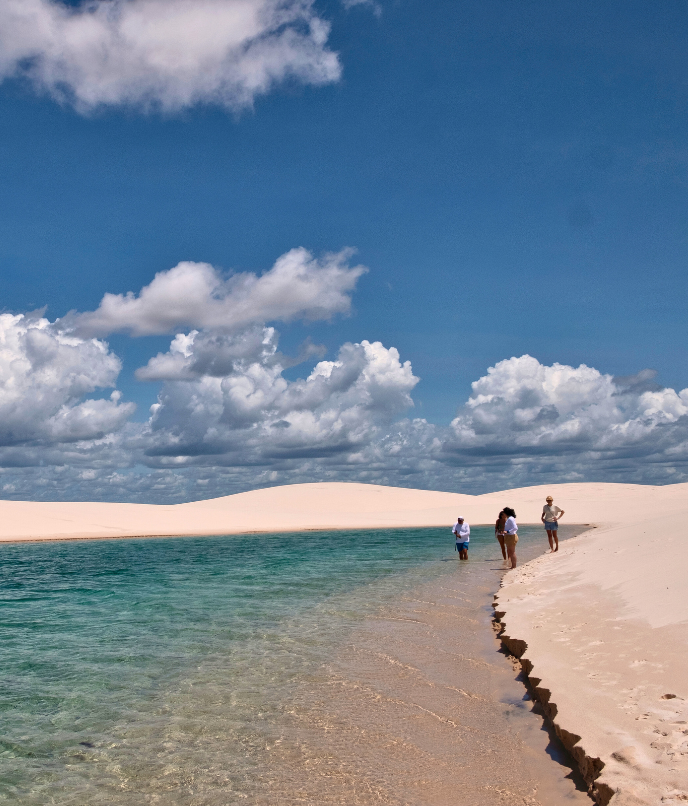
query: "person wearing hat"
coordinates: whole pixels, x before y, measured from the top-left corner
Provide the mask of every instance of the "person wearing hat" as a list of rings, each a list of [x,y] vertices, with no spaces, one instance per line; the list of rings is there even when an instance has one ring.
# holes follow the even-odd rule
[[[470,539],[470,526],[465,522],[464,518],[459,516],[451,532],[455,535],[456,543],[456,550],[459,552],[460,560],[468,560],[468,546]]]
[[[565,513],[558,506],[554,505],[552,496],[546,496],[546,504],[543,508],[541,519],[547,532],[551,552],[558,552],[558,537],[557,533],[558,525],[558,521]]]

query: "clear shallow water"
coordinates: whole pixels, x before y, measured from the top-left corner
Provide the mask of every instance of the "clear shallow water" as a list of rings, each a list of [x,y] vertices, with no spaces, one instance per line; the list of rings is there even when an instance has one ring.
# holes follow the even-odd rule
[[[454,562],[452,538],[447,528],[190,538],[15,544],[0,547],[0,590],[3,690],[0,700],[0,801],[16,804],[163,804],[417,802],[393,791],[391,780],[413,765],[401,749],[371,762],[379,747],[396,744],[388,732],[370,740],[374,719],[363,725],[380,694],[360,703],[361,673],[374,676],[376,687],[392,685],[370,659],[392,634],[385,625],[418,621],[407,613],[419,590],[448,578],[462,585],[461,598],[472,597],[471,584],[484,597],[497,587],[501,558],[491,529],[473,528],[469,564]],[[519,548],[526,554],[534,539],[543,544],[543,531],[523,528]],[[487,617],[483,600],[477,603],[483,649],[490,637],[482,628]],[[395,637],[406,647],[414,639]]]

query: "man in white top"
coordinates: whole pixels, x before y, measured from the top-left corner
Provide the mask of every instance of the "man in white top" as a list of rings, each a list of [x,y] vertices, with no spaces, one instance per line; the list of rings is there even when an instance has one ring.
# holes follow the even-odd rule
[[[541,519],[546,529],[551,552],[558,552],[558,537],[557,533],[558,527],[558,521],[565,513],[558,506],[554,505],[552,496],[546,496],[546,504],[543,508]]]
[[[457,521],[452,530],[456,540],[456,550],[459,552],[460,560],[468,560],[468,546],[470,539],[470,527],[465,521],[463,517],[458,517]]]

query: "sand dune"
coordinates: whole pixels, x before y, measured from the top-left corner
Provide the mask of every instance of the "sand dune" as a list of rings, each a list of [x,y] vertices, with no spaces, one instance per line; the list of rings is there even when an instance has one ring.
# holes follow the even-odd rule
[[[432,526],[449,526],[460,512],[473,524],[492,524],[500,508],[507,504],[515,508],[521,523],[539,523],[543,497],[550,491],[566,511],[566,523],[611,524],[648,516],[648,506],[660,512],[679,510],[688,497],[688,485],[657,487],[611,484],[569,484],[523,488],[477,496],[351,483],[314,483],[269,488],[209,500],[170,506],[134,504],[0,501],[0,541],[147,536],[222,534],[320,529]]]
[[[456,508],[471,500],[470,496],[360,484],[324,483],[269,488],[215,499],[171,506],[97,503],[43,503],[0,501],[0,540],[99,538],[108,537],[228,534],[251,532],[295,531],[306,529],[330,529],[438,525],[453,521]]]
[[[578,760],[599,803],[630,804],[686,803],[688,794],[688,573],[683,553],[683,530],[688,514],[688,484],[658,487],[585,483],[523,488],[478,496],[342,483],[320,483],[271,488],[205,501],[169,506],[123,504],[0,502],[0,541],[239,533],[349,528],[395,528],[450,525],[460,513],[473,525],[493,523],[500,507],[513,506],[521,523],[538,523],[545,495],[550,492],[566,513],[564,522],[589,524],[592,529],[563,545],[557,555],[545,555],[506,576],[496,606],[504,625],[503,641],[522,659],[563,739]]]

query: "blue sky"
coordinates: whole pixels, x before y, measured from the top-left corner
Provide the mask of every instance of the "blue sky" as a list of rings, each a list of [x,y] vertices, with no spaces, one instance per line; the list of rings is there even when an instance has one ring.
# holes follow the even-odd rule
[[[24,6],[40,17],[67,20],[48,42],[23,29],[15,0],[0,0],[0,299],[3,310],[16,315],[46,306],[47,334],[73,333],[73,339],[101,339],[122,368],[94,370],[93,378],[73,388],[65,381],[48,405],[31,416],[54,425],[7,428],[0,453],[6,497],[111,497],[119,500],[181,500],[266,484],[320,479],[362,480],[474,492],[531,482],[592,479],[664,483],[687,478],[686,145],[688,9],[675,3],[418,2],[417,0],[381,0],[377,4],[285,0],[292,20],[239,38],[241,47],[274,43],[286,28],[311,39],[288,57],[263,47],[253,59],[291,58],[284,75],[248,91],[248,79],[227,78],[229,67],[219,56],[217,63],[163,75],[134,61],[154,47],[146,38],[146,13],[161,31],[155,14],[171,0],[130,0],[142,33],[137,48],[118,50],[104,66],[88,52],[55,1],[25,0]],[[345,399],[322,398],[314,420],[345,418],[326,436],[303,426],[297,449],[262,438],[257,451],[257,430],[283,421],[284,433],[298,426],[275,400],[249,425],[231,420],[229,409],[180,437],[191,417],[189,390],[211,382],[201,374],[138,380],[133,373],[158,353],[165,354],[175,334],[195,329],[218,341],[235,325],[181,317],[166,330],[137,338],[114,326],[86,332],[55,325],[68,311],[98,311],[102,295],[138,292],[181,261],[212,264],[225,278],[230,272],[269,272],[280,256],[302,246],[318,261],[349,246],[357,251],[346,265],[368,268],[329,314],[313,316],[313,306],[297,309],[287,321],[256,312],[254,326],[277,327],[280,353],[295,356],[306,337],[324,348],[299,365],[279,369],[285,384],[307,378],[319,360],[336,361],[341,345],[379,342],[413,369],[412,387],[400,375],[392,394],[374,404],[360,374]],[[207,28],[188,28],[188,19],[217,16],[219,31],[239,6],[272,15],[273,0],[184,0],[187,30],[174,56],[206,51]],[[55,418],[88,400],[109,400],[113,383],[128,406],[91,430],[54,431]],[[564,398],[572,399],[564,381],[583,363],[609,383],[573,374],[571,381],[587,391],[570,411]],[[163,467],[146,458],[160,448],[161,431],[186,451]],[[473,384],[493,377],[489,400],[468,403]],[[6,405],[21,410],[22,395],[53,394],[25,384]],[[151,422],[150,405],[161,405],[168,425]],[[349,414],[368,405],[369,415],[344,424]],[[499,364],[529,354],[536,364]],[[222,90],[206,90],[209,68]],[[95,5],[104,13],[118,6],[106,0]],[[214,443],[218,423],[230,430]],[[10,357],[3,383],[13,384]],[[35,359],[17,342],[23,360]]]

